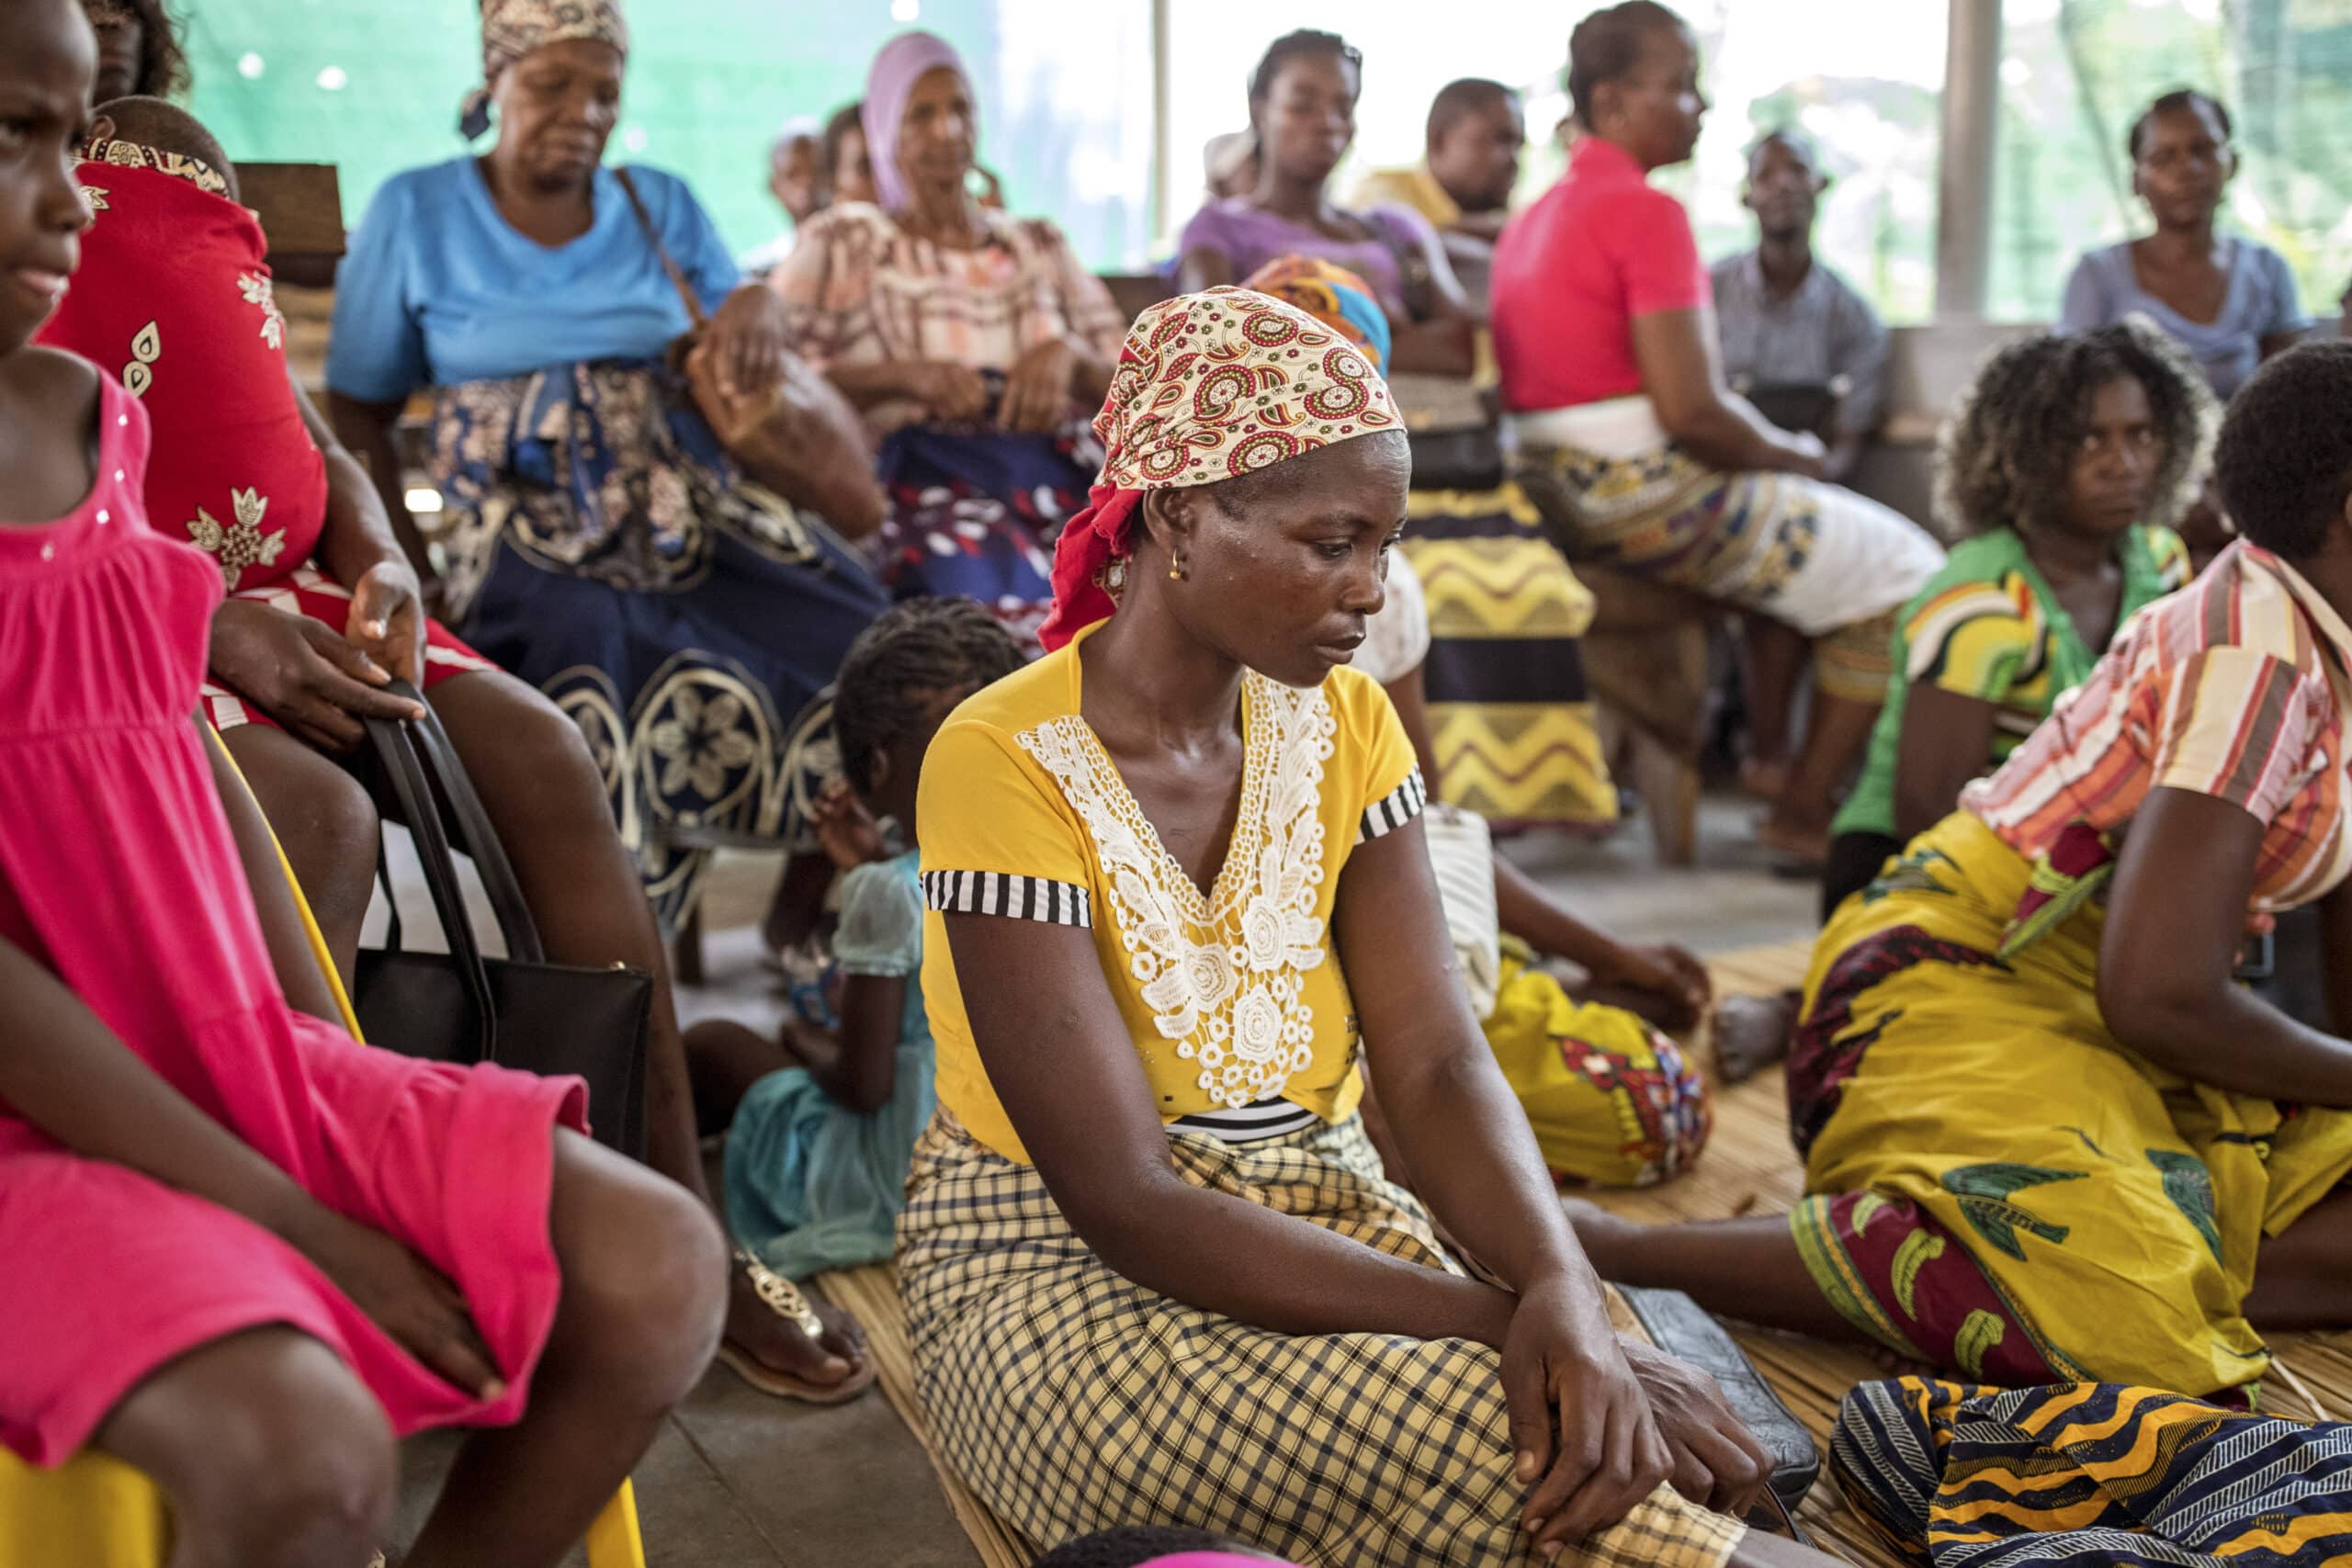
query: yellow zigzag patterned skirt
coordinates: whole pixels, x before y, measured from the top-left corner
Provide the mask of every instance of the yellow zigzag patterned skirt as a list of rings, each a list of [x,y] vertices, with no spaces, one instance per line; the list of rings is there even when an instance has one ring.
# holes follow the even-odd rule
[[[1503,825],[1550,826],[1611,822],[1617,817],[1617,795],[1602,755],[1577,641],[1593,620],[1594,601],[1542,527],[1540,517],[1516,485],[1489,491],[1414,491],[1403,549],[1423,583],[1432,639],[1426,676],[1440,798]]]

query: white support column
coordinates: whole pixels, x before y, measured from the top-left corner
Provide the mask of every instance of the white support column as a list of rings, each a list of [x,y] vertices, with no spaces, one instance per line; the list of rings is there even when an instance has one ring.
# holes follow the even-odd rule
[[[1941,104],[1937,242],[1937,316],[1943,321],[1982,320],[1988,298],[2001,83],[2002,0],[1949,0],[1947,76]]]
[[[1170,201],[1173,149],[1170,87],[1171,16],[1172,0],[1151,0],[1152,99],[1152,170],[1149,193],[1148,245],[1155,245],[1167,232],[1171,220]]]

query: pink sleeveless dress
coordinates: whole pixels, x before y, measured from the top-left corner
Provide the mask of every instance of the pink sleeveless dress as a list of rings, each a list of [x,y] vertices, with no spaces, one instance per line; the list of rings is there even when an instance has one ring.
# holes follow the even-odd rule
[[[98,482],[71,516],[39,525],[0,525],[0,687],[15,694],[0,710],[0,934],[56,973],[154,1071],[337,1213],[399,1239],[457,1282],[510,1390],[492,1405],[449,1385],[398,1347],[301,1256],[247,1220],[123,1167],[73,1155],[0,1101],[0,1441],[38,1466],[69,1458],[128,1392],[176,1356],[231,1333],[272,1323],[295,1327],[333,1348],[379,1399],[396,1430],[515,1420],[555,1314],[560,1283],[548,1225],[554,1127],[584,1125],[585,1087],[484,1066],[462,1070],[356,1044],[340,1030],[293,1011],[280,993],[194,717],[221,572],[210,558],[149,527],[140,500],[148,444],[147,416],[118,383],[101,374]]]

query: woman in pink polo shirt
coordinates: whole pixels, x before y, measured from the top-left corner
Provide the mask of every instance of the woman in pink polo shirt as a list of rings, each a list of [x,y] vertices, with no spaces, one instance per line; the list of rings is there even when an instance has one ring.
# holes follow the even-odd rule
[[[1786,626],[1813,644],[1816,691],[1809,733],[1758,836],[1806,859],[1825,852],[1834,790],[1859,754],[1885,692],[1892,615],[1941,565],[1940,547],[1902,515],[1822,480],[1824,448],[1814,436],[1780,432],[1724,386],[1707,276],[1681,204],[1646,184],[1648,172],[1690,159],[1704,111],[1695,39],[1677,14],[1649,0],[1630,0],[1588,17],[1573,32],[1568,85],[1579,130],[1566,177],[1504,231],[1491,273],[1495,348],[1529,493],[1577,543],[1576,556],[1675,586]]]

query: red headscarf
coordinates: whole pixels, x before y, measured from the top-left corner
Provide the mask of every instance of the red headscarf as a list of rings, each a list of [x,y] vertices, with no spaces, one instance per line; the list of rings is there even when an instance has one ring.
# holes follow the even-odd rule
[[[323,461],[301,418],[283,352],[285,320],[275,302],[262,231],[251,212],[207,188],[188,169],[210,173],[194,161],[119,141],[96,146],[76,174],[95,213],[67,298],[40,332],[40,341],[80,354],[119,379],[147,410],[154,433],[144,492],[150,523],[168,536],[187,538],[216,558],[231,590],[258,586],[288,575],[310,558],[323,525],[328,493]]]
[[[1039,635],[1046,649],[1057,649],[1115,608],[1102,580],[1112,561],[1128,555],[1130,525],[1145,491],[1209,484],[1261,468],[1319,447],[1402,424],[1385,383],[1359,348],[1292,305],[1250,290],[1220,287],[1152,306],[1139,316],[1123,345],[1104,404],[1092,425],[1106,455],[1086,507],[1068,523],[1057,540],[1052,570],[1055,602]]]

